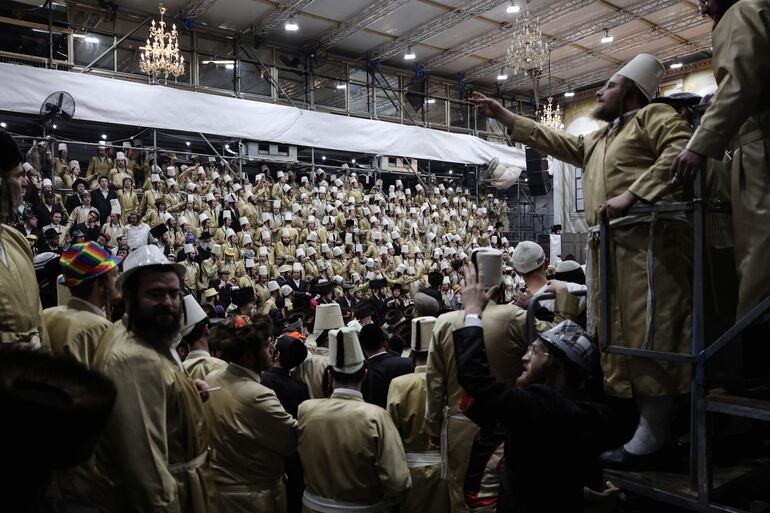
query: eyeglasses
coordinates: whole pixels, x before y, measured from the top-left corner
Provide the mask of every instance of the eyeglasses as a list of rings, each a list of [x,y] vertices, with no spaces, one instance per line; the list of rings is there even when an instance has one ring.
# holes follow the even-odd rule
[[[539,353],[543,354],[545,356],[550,356],[550,353],[547,352],[540,348],[535,344],[534,343],[529,345],[527,352],[526,351],[525,356],[530,357],[534,356]]]

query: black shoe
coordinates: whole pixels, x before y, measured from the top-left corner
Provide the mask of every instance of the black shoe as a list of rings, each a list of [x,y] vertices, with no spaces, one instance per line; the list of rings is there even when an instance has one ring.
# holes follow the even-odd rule
[[[636,455],[628,452],[622,446],[612,450],[606,451],[600,454],[599,459],[600,463],[606,468],[621,470],[644,470],[659,469],[664,467],[668,459],[668,454],[664,449],[645,455]]]

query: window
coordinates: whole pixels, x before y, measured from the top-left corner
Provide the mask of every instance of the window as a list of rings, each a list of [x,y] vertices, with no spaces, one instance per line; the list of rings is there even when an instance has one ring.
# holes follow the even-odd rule
[[[584,201],[584,197],[582,181],[583,168],[575,168],[575,186],[576,208],[576,212],[584,212],[585,208]]]

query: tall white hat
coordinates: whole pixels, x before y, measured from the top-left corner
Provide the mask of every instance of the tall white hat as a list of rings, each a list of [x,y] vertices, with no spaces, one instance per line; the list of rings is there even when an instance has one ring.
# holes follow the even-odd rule
[[[280,286],[277,281],[272,280],[268,282],[267,287],[270,293],[280,290]]]
[[[416,352],[427,352],[429,348],[433,329],[436,322],[436,318],[431,316],[412,318],[411,341],[411,349]]]
[[[616,73],[633,81],[646,97],[649,101],[654,97],[662,79],[665,73],[665,68],[661,62],[655,57],[651,55],[642,53],[633,58],[633,59],[619,70]]]
[[[111,199],[110,201],[111,211],[111,215],[115,214],[117,215],[121,215],[122,213],[122,208],[120,203],[118,199]]]
[[[482,248],[477,248],[472,252],[471,259],[478,269],[484,272],[483,286],[486,288],[491,288],[498,285],[502,282],[502,252],[492,248],[484,247]]]
[[[323,330],[338,329],[344,326],[344,323],[341,311],[341,306],[337,303],[333,303],[329,304],[319,304],[316,308],[314,327],[314,333]]]
[[[198,323],[207,318],[207,316],[205,312],[197,301],[194,296],[188,294],[184,298],[185,315],[182,320],[180,330],[180,335],[183,337],[187,336],[194,328]]]
[[[123,287],[128,278],[137,271],[144,267],[153,266],[164,266],[176,272],[182,281],[186,273],[186,267],[181,263],[170,263],[160,248],[156,245],[152,244],[139,247],[129,254],[123,262],[123,272],[118,278],[116,284],[119,290],[123,291]]]
[[[363,368],[365,359],[363,353],[358,337],[357,331],[354,328],[344,327],[329,332],[328,336],[329,342],[329,351],[328,355],[329,361],[335,371],[345,374],[353,374]]]

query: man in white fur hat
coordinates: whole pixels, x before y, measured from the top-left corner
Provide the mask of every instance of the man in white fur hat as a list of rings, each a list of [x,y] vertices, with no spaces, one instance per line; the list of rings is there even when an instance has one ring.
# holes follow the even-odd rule
[[[583,169],[586,220],[590,226],[598,226],[603,218],[621,219],[639,199],[646,203],[681,201],[681,190],[671,186],[670,170],[676,155],[684,149],[691,134],[690,126],[668,105],[650,103],[664,74],[664,66],[653,56],[641,53],[611,77],[597,93],[598,104],[592,116],[609,124],[586,136],[573,136],[557,132],[508,111],[495,101],[475,92],[471,100],[481,112],[493,117],[507,127],[512,140],[524,143]],[[683,216],[664,215],[652,223],[650,216],[633,216],[625,219],[622,227],[613,228],[609,242],[613,259],[611,263],[612,310],[611,339],[613,345],[669,352],[688,352],[691,332],[691,260],[685,257],[691,250],[691,229]],[[654,463],[666,441],[668,414],[675,396],[689,392],[690,370],[688,366],[668,362],[603,353],[602,362],[607,392],[618,397],[635,398],[640,410],[640,423],[632,439],[625,445],[603,455],[604,464],[622,468],[636,468]],[[589,282],[594,284],[589,302],[588,330],[592,335],[599,324],[599,291],[598,236],[589,239]],[[649,250],[663,265],[652,265]],[[654,277],[654,291],[648,288]]]
[[[414,372],[394,378],[389,385],[387,399],[387,410],[398,430],[405,448],[407,461],[413,485],[400,509],[401,513],[446,513],[449,509],[449,497],[446,482],[441,476],[441,461],[439,449],[431,445],[429,436],[425,428],[425,416],[427,393],[426,369],[429,346],[433,328],[436,321],[436,317],[419,317],[412,319],[411,338],[411,357],[415,366]]]
[[[329,331],[330,384],[333,390],[330,398],[305,400],[299,407],[299,453],[304,467],[306,488],[303,497],[303,504],[308,511],[317,512],[356,507],[369,508],[373,511],[383,511],[402,502],[411,485],[411,480],[403,446],[397,430],[386,411],[379,407],[364,402],[361,392],[361,386],[366,376],[365,360],[355,329],[347,327]],[[334,461],[334,472],[329,471],[329,462]]]
[[[329,364],[328,355],[328,333],[332,330],[340,329],[345,326],[343,319],[340,305],[335,303],[319,304],[316,308],[312,334],[306,339],[309,353],[305,361],[294,369],[293,376],[307,386],[310,398],[322,398],[326,396],[323,389],[323,377]]]

